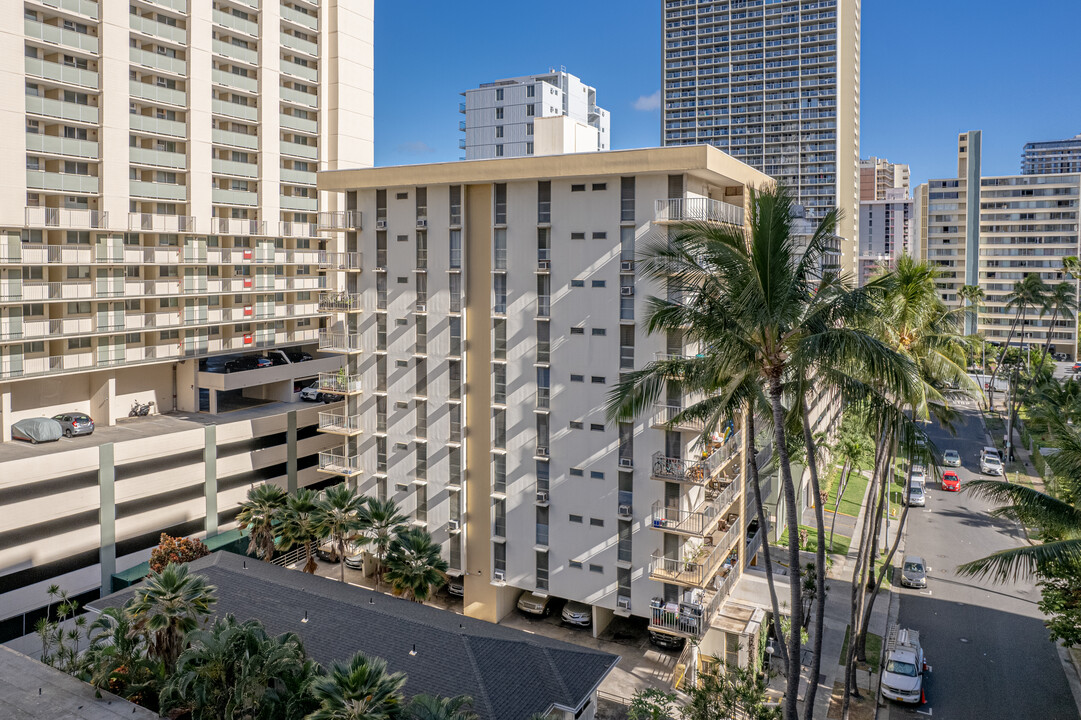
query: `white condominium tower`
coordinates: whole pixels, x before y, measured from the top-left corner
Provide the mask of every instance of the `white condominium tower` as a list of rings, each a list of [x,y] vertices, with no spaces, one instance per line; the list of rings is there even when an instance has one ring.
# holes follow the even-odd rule
[[[551,70],[547,73],[506,79],[483,84],[462,94],[465,98],[458,108],[466,117],[458,126],[465,136],[458,142],[466,160],[596,151],[611,149],[609,112],[597,105],[596,89],[586,85],[577,77],[564,71]]]
[[[747,2],[664,0],[662,142],[664,146],[709,143],[792,188],[810,219],[818,219],[831,208],[840,207],[846,215],[840,228],[842,269],[853,273],[856,268],[860,117],[860,0],[786,0]]]

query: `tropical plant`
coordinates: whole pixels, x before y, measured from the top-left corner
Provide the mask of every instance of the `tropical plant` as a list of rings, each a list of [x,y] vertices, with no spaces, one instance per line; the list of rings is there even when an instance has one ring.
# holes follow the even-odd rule
[[[1065,320],[1072,320],[1078,308],[1077,301],[1077,282],[1060,282],[1051,287],[1045,298],[1045,308],[1053,313],[1047,329],[1043,353],[1045,357],[1049,352],[1055,326],[1060,317]]]
[[[1027,314],[1029,308],[1037,309],[1046,306],[1046,295],[1048,288],[1038,273],[1026,274],[1023,279],[1015,282],[1012,290],[1006,297],[1006,309],[1013,309],[1015,314],[1004,344],[1004,348],[1009,348],[1019,321],[1023,332]],[[994,402],[995,380],[1000,369],[1005,363],[1000,362],[995,368],[988,383],[989,408],[993,408]]]
[[[152,550],[149,562],[150,570],[160,572],[167,565],[171,563],[182,564],[190,562],[209,555],[210,551],[204,543],[197,539],[170,536],[163,532],[159,539],[159,545]]]
[[[731,667],[715,661],[709,664],[717,669],[700,672],[697,684],[687,690],[689,701],[681,710],[681,720],[727,720],[731,718],[740,718],[744,720],[780,720],[783,710],[776,705],[768,703],[767,690],[768,677],[754,668]]]
[[[168,564],[161,572],[152,571],[143,583],[135,591],[134,597],[126,609],[136,631],[146,635],[150,657],[163,663],[167,674],[171,674],[182,650],[185,636],[198,628],[209,615],[216,600],[216,588],[203,576],[189,573],[189,565]]]
[[[343,482],[325,490],[319,502],[320,522],[326,533],[332,540],[337,551],[341,582],[345,583],[345,565],[346,545],[352,542],[363,526],[361,515],[366,499],[358,494],[356,490]]]
[[[966,320],[975,328],[980,307],[985,298],[985,292],[979,285],[964,285],[957,292],[958,298],[964,303]]]
[[[393,538],[408,520],[406,516],[400,513],[398,506],[394,501],[389,498],[385,500],[369,499],[366,505],[360,512],[362,535],[359,541],[373,546],[377,562],[377,581],[381,579],[386,555]]]
[[[417,695],[412,698],[404,713],[408,720],[477,720],[478,716],[469,709],[473,701],[469,696],[459,696],[451,698],[445,698],[428,695]]]
[[[656,688],[645,688],[635,692],[631,699],[628,710],[628,720],[667,720],[673,716],[675,712],[677,697],[674,693],[668,693]]]
[[[237,519],[239,525],[249,532],[249,541],[248,554],[260,556],[264,561],[270,562],[274,556],[276,528],[287,500],[287,492],[275,485],[267,483],[249,488],[246,501],[241,504]]]
[[[62,591],[57,584],[51,584],[47,590],[49,601],[46,616],[38,620],[35,626],[35,631],[42,643],[41,661],[67,673],[73,673],[77,668],[80,641],[87,628],[87,619],[85,615],[75,615],[78,611],[78,603],[70,599],[67,591]],[[52,619],[53,602],[56,601],[56,620]]]
[[[390,543],[387,554],[385,578],[393,587],[395,594],[420,602],[429,598],[433,589],[446,581],[446,572],[449,567],[448,562],[441,557],[439,545],[433,542],[431,536],[421,528],[412,528],[400,531]]]
[[[327,530],[324,524],[317,493],[311,489],[303,488],[288,496],[278,527],[278,550],[288,550],[296,546],[304,547],[306,562],[302,570],[313,575],[318,567],[314,557],[314,546],[326,537]]]
[[[387,673],[385,660],[357,653],[347,664],[335,663],[327,676],[316,679],[312,684],[313,695],[320,704],[318,708],[308,715],[306,720],[390,720],[400,717],[403,704],[401,689],[407,679],[403,673]]]
[[[1049,631],[1049,637],[1052,642],[1060,642],[1069,647],[1081,645],[1081,563],[1052,561],[1045,563],[1038,572],[1041,600],[1038,607],[1047,619],[1043,622]]]
[[[705,422],[707,433],[726,422],[715,411],[729,408],[736,387],[753,417],[754,385],[764,388],[772,421],[773,449],[786,511],[789,567],[799,567],[798,512],[786,427],[785,396],[795,382],[808,378],[850,390],[849,374],[875,378],[881,383],[905,388],[912,370],[905,360],[858,326],[856,320],[868,311],[869,293],[851,288],[823,270],[828,250],[832,247],[838,212],[828,213],[805,243],[796,241],[791,225],[793,198],[781,186],[750,191],[747,227],[687,222],[672,235],[648,244],[641,264],[645,274],[668,290],[667,298],[649,297],[646,325],[650,333],[674,332],[704,346],[698,357],[668,359],[651,363],[641,370],[625,374],[610,395],[607,409],[610,420],[625,420],[639,416],[668,391],[670,381],[685,392],[701,392],[705,398],[667,419],[672,427],[689,418]],[[790,633],[787,642],[786,698],[797,698],[801,671],[799,633]],[[800,582],[790,583],[789,605],[797,627],[802,606]],[[796,702],[786,705],[786,717],[797,718]],[[811,708],[816,684],[810,683],[806,705]],[[820,663],[821,649],[817,648],[815,662]]]
[[[149,647],[145,635],[135,624],[127,611],[133,601],[129,600],[125,607],[106,607],[88,629],[89,646],[79,661],[80,671],[95,688],[108,691],[129,701],[156,711],[158,707],[158,697],[164,678],[164,665],[159,661],[149,659]]]
[[[311,682],[317,675],[317,664],[307,658],[300,638],[291,632],[271,638],[256,619],[239,624],[232,615],[217,619],[209,630],[192,632],[188,637],[190,645],[179,657],[176,668],[161,693],[161,712],[175,715],[178,711],[190,714],[192,720],[246,720],[250,718],[298,718],[318,706],[309,690]]]

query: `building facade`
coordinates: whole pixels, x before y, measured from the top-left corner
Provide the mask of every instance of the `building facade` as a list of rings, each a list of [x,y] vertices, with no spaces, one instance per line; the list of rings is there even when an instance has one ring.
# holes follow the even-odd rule
[[[603,414],[604,400],[621,373],[666,356],[697,353],[693,344],[678,335],[647,335],[643,326],[647,297],[665,292],[637,270],[638,251],[681,219],[741,223],[748,189],[768,180],[763,174],[710,147],[700,146],[370,169],[320,174],[320,189],[344,193],[348,206],[375,220],[360,231],[357,249],[370,259],[360,289],[366,311],[360,316],[361,376],[365,389],[359,415],[358,484],[367,495],[393,498],[416,525],[424,526],[443,547],[453,573],[464,577],[466,614],[495,621],[510,611],[522,590],[588,603],[598,634],[615,614],[645,617],[656,631],[702,638],[729,597],[748,559],[748,505],[742,475],[745,439],[738,416],[722,433],[703,442],[701,425],[668,423],[689,400],[673,385],[661,403],[629,423],[609,423]]]
[[[18,420],[75,411],[88,413],[98,426],[94,436],[40,446],[0,443],[6,513],[0,519],[0,625],[5,638],[22,629],[48,601],[43,589],[54,582],[73,595],[95,594],[113,572],[143,562],[161,532],[210,536],[228,528],[249,486],[266,481],[292,488],[338,481],[321,453],[336,455],[355,388],[349,381],[350,344],[326,329],[325,312],[348,312],[360,258],[348,250],[362,219],[316,189],[316,172],[373,163],[373,2],[369,0],[213,0],[133,0],[130,4],[84,0],[19,0],[0,7],[1,86],[12,101],[0,113],[0,149],[17,168],[0,179],[0,425],[4,442]],[[222,356],[284,347],[307,351],[314,359],[231,373],[212,372]],[[321,413],[292,404],[302,387],[313,383],[348,400]],[[138,400],[170,418],[145,418],[114,428]]]
[[[889,190],[901,190],[905,198],[910,193],[910,167],[906,164],[896,164],[873,156],[860,161],[860,201],[885,200]]]
[[[964,285],[979,285],[986,295],[977,318],[966,318],[966,333],[978,332],[992,342],[1006,342],[1015,311],[1005,305],[1015,283],[1030,274],[1038,274],[1049,286],[1064,281],[1075,282],[1063,271],[1062,258],[1081,253],[1081,236],[1078,229],[1078,204],[1081,197],[1081,174],[1056,174],[983,177],[980,172],[981,135],[978,130],[959,135],[958,152],[958,178],[934,179],[919,188],[920,230],[927,259],[943,273],[937,284],[942,298],[953,305],[959,302],[957,291]],[[1077,319],[1060,319],[1050,328],[1050,316],[1034,316],[1031,312],[1023,328],[1018,328],[1012,344],[1042,346],[1050,336],[1051,351],[1075,355],[1077,340]],[[972,197],[972,188],[978,188],[978,197]]]
[[[1022,156],[1021,173],[1025,175],[1038,174],[1081,174],[1081,134],[1073,138],[1065,140],[1027,143],[1024,147]]]
[[[811,219],[819,219],[832,208],[841,207],[846,215],[838,234],[842,239],[842,266],[847,273],[856,271],[859,188],[860,0],[827,0],[811,3],[789,0],[767,3],[721,3],[692,0],[667,0],[664,6],[662,112],[662,144],[666,146],[709,143],[792,188]]]
[[[886,197],[879,200],[862,200],[860,204],[859,233],[860,242],[858,283],[862,285],[880,269],[892,267],[901,254],[912,254],[911,231],[913,224],[914,202],[902,189],[891,189],[885,193]]]
[[[506,79],[484,84],[461,94],[466,98],[458,107],[465,118],[458,127],[466,136],[458,141],[466,160],[553,154],[565,152],[591,152],[611,149],[609,112],[597,105],[596,89],[584,84],[579,78],[564,71],[551,70],[547,73]]]

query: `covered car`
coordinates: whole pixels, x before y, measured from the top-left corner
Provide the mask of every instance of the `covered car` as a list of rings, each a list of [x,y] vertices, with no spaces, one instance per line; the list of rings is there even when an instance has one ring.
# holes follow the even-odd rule
[[[40,417],[20,420],[13,424],[11,430],[12,438],[34,443],[58,441],[64,435],[62,424],[51,418]]]

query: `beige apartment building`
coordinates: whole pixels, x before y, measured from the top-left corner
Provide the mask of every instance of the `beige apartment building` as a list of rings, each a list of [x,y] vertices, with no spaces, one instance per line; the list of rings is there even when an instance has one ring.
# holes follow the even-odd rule
[[[0,621],[5,632],[45,602],[43,586],[55,581],[74,595],[97,589],[113,570],[140,563],[162,529],[197,534],[228,528],[247,486],[265,480],[296,487],[331,479],[319,470],[319,454],[337,445],[335,420],[291,404],[302,386],[317,381],[334,390],[348,354],[337,338],[324,332],[325,313],[348,305],[342,289],[359,267],[359,257],[345,253],[346,231],[359,229],[362,219],[317,192],[317,171],[373,163],[373,1],[369,0],[14,0],[0,4],[0,87],[8,99],[0,116],[0,152],[10,165],[0,180],[0,431],[1,492],[21,511],[0,518]],[[64,411],[86,412],[98,425],[95,435],[34,449],[9,446],[11,424],[28,417],[48,417]],[[310,361],[234,373],[206,372],[204,358],[293,347],[316,356]],[[127,416],[134,402],[155,402],[154,413],[185,413],[174,424],[110,427]],[[240,415],[213,416],[213,412],[246,407]],[[201,426],[221,422],[216,439]]]
[[[966,319],[966,332],[978,332],[991,342],[1005,342],[1016,311],[1005,306],[1015,283],[1030,274],[1038,274],[1049,285],[1072,280],[1063,270],[1063,257],[1081,255],[1081,236],[1078,224],[1078,205],[1081,198],[1081,174],[1037,174],[985,177],[980,173],[981,132],[975,130],[958,136],[958,178],[933,179],[917,189],[918,234],[927,259],[943,273],[937,284],[943,300],[958,304],[957,291],[964,285],[979,285],[986,295],[976,322]],[[1030,310],[1024,328],[1018,328],[1011,344],[1044,346],[1049,333],[1051,350],[1075,357],[1077,341],[1077,319],[1060,319],[1051,327],[1051,317]],[[978,188],[978,199],[973,197],[971,188]]]
[[[443,547],[453,574],[464,578],[466,614],[495,621],[512,611],[518,596],[527,591],[587,604],[597,634],[617,615],[644,618],[654,631],[700,640],[709,651],[748,663],[768,601],[752,564],[765,533],[748,532],[753,513],[743,476],[747,441],[740,416],[716,437],[702,439],[702,425],[668,424],[692,400],[671,383],[658,405],[629,423],[608,423],[603,412],[606,396],[621,374],[659,358],[699,352],[682,334],[648,335],[644,326],[648,298],[667,291],[639,270],[640,251],[682,220],[743,223],[747,188],[769,182],[765,175],[708,145],[486,160],[320,173],[320,190],[342,193],[346,209],[363,214],[364,226],[349,249],[364,254],[365,270],[357,287],[365,312],[341,316],[331,331],[348,334],[357,349],[356,381],[365,388],[349,420],[358,430],[348,459],[363,493],[395,500],[414,524],[425,527]],[[828,431],[824,416],[822,401],[813,416]]]
[[[892,163],[887,160],[873,156],[860,160],[860,202],[880,200],[887,200],[887,191],[896,190],[902,191],[902,197],[907,197],[910,191],[910,170],[909,165]]]

